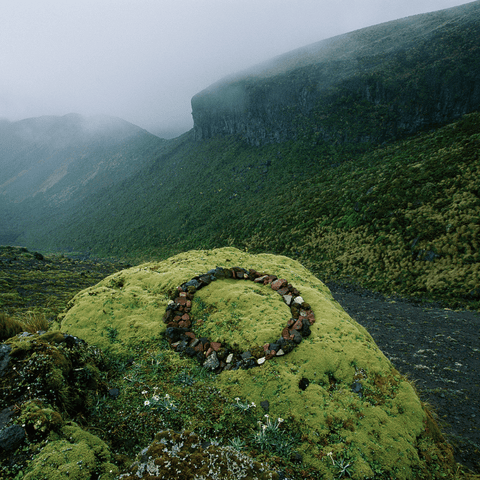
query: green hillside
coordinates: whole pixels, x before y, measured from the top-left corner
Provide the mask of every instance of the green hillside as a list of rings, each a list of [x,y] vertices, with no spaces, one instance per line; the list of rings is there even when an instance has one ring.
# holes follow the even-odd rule
[[[409,139],[361,152],[345,146],[317,145],[310,147],[298,141],[255,148],[233,137],[194,142],[189,133],[171,142],[169,149],[152,164],[128,180],[89,198],[67,224],[35,238],[35,242],[52,250],[68,249],[131,259],[160,258],[191,248],[208,248],[231,245],[257,252],[266,251],[285,254],[297,258],[324,279],[352,278],[364,285],[385,291],[447,299],[451,302],[477,304],[480,297],[478,234],[480,227],[480,167],[478,156],[480,141],[480,114],[471,114],[454,123]]]

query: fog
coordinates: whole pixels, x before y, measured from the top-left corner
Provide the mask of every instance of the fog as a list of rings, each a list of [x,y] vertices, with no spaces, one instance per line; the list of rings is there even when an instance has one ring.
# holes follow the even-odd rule
[[[0,0],[0,116],[12,120],[44,115],[62,115],[73,112],[85,115],[105,114],[119,117],[149,130],[166,136],[176,135],[192,128],[190,98],[221,78],[302,46],[336,35],[383,22],[421,13],[452,7],[467,2],[450,0],[321,0],[21,0]]]

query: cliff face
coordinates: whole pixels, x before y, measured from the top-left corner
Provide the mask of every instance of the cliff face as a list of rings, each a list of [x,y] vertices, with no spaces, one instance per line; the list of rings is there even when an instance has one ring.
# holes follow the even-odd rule
[[[422,128],[443,124],[480,107],[480,0],[469,4],[437,12],[415,16],[367,28],[329,39],[283,55],[243,73],[221,80],[192,98],[195,139],[199,140],[220,135],[240,135],[251,144],[257,145],[294,139],[304,138],[316,142],[380,142],[414,133]]]

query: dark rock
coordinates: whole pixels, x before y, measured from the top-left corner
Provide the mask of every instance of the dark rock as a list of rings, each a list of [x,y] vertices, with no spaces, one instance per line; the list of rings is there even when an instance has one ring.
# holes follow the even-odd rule
[[[185,349],[185,354],[191,358],[195,356],[197,352],[195,350],[192,346],[190,346]]]
[[[267,400],[263,401],[261,401],[260,404],[264,411],[267,413],[269,412],[269,401]]]
[[[13,413],[14,408],[13,407],[9,407],[0,411],[0,430],[1,430],[7,425],[10,420]]]
[[[200,283],[198,280],[194,279],[191,280],[182,285],[182,288],[186,289],[187,288],[191,286],[195,287],[197,290],[200,285]]]
[[[310,322],[307,317],[303,317],[302,321],[302,325],[301,332],[302,336],[306,338],[307,337],[311,334],[310,323]]]
[[[307,378],[304,377],[303,376],[299,382],[299,388],[304,391],[305,391],[308,386],[309,386],[310,382]]]
[[[291,332],[293,336],[293,342],[296,344],[300,344],[303,338],[301,334],[298,330],[292,330],[292,332]],[[285,352],[287,353],[286,350]]]
[[[252,357],[251,353],[248,351],[245,352],[241,354],[241,358],[244,360],[246,360]]]
[[[10,357],[9,354],[11,350],[11,346],[9,345],[1,344],[0,347],[0,376],[1,378],[4,374],[6,369],[9,362]]]
[[[21,426],[17,425],[13,425],[6,428],[0,432],[0,448],[9,451],[15,451],[21,444],[25,438],[25,431]]]
[[[115,398],[117,398],[118,397],[120,392],[118,388],[113,388],[108,391],[110,397]]]
[[[33,254],[35,258],[36,259],[40,261],[43,261],[44,260],[44,256],[40,253],[38,252],[34,252],[34,254]]]
[[[356,393],[359,395],[360,399],[363,395],[361,392],[363,387],[361,383],[357,381],[352,384],[352,392]]]

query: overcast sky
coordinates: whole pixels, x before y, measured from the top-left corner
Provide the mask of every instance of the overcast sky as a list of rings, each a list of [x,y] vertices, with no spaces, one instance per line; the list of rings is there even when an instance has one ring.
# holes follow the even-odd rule
[[[42,115],[62,115],[73,112],[86,115],[103,114],[117,116],[150,130],[159,129],[185,131],[192,127],[190,99],[193,95],[225,76],[299,47],[336,35],[391,20],[468,3],[461,0],[144,0],[0,0],[0,116],[13,120]]]

